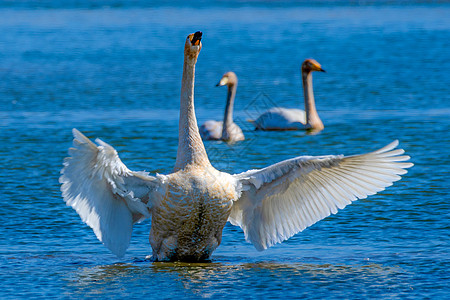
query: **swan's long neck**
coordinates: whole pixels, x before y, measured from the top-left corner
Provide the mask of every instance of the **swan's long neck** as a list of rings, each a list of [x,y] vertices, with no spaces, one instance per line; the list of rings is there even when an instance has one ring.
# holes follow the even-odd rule
[[[173,171],[177,171],[184,168],[189,165],[193,165],[206,166],[210,164],[209,160],[206,153],[205,148],[201,139],[198,128],[194,105],[194,88],[195,66],[196,58],[188,57],[185,56],[182,81],[180,104],[179,133],[179,139],[176,163]]]
[[[237,84],[233,84],[229,86],[228,87],[227,101],[226,105],[223,123],[222,134],[222,139],[225,140],[229,140],[231,137],[231,126],[233,123],[233,112],[234,102],[237,86]]]
[[[306,127],[313,129],[323,129],[324,127],[322,122],[320,119],[316,109],[313,90],[312,75],[312,71],[302,71],[302,75],[304,95],[305,104],[306,118]]]

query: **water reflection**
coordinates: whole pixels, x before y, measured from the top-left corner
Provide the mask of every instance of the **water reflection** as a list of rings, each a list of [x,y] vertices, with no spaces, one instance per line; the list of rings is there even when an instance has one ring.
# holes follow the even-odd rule
[[[299,287],[306,284],[318,284],[325,287],[327,283],[334,283],[339,282],[343,285],[353,285],[358,282],[364,284],[366,289],[385,284],[393,288],[400,288],[401,292],[409,289],[407,282],[393,282],[398,275],[406,273],[399,267],[385,266],[378,264],[350,265],[319,264],[299,262],[288,263],[270,262],[250,262],[222,263],[218,262],[206,263],[153,263],[142,261],[143,262],[123,263],[107,265],[82,267],[76,270],[71,276],[70,285],[75,286],[80,293],[85,294],[93,293],[98,295],[109,292],[116,287],[123,293],[125,287],[138,293],[147,294],[155,287],[154,295],[162,297],[173,297],[180,294],[188,295],[194,297],[212,297],[218,295],[250,295],[266,293],[269,286],[271,291],[275,289],[285,290],[288,296],[300,293]],[[278,282],[278,287],[271,284],[274,280]],[[309,293],[314,289],[308,288]]]

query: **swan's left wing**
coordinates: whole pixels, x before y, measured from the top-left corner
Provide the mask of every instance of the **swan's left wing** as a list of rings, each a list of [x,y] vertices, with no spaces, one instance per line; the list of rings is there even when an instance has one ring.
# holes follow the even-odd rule
[[[130,170],[123,164],[114,148],[101,140],[97,139],[97,145],[92,142],[78,130],[74,129],[73,147],[69,149],[70,157],[65,159],[60,179],[62,193],[66,204],[75,209],[85,223],[91,227],[99,240],[109,249],[119,257],[123,256],[128,247],[131,236],[133,224],[151,216],[151,210],[158,200],[163,178],[149,176],[143,172],[134,172]]]
[[[239,174],[233,175],[237,182],[238,189],[241,193],[240,198],[234,202],[229,220],[234,225],[240,226],[243,230],[247,239],[259,250],[263,250],[292,236],[331,214],[335,213],[357,199],[362,199],[383,190],[402,177],[398,176],[403,174],[414,164],[406,162],[410,157],[403,154],[403,149],[394,149],[398,144],[397,140],[381,149],[367,154],[351,156],[324,156],[316,157],[304,156],[291,159],[281,162],[260,170],[253,170]]]

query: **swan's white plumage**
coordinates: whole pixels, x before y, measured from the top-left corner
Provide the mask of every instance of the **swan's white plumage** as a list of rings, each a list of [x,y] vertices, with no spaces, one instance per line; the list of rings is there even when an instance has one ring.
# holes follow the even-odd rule
[[[207,140],[222,140],[223,125],[223,121],[208,120],[200,126],[199,131],[202,139]],[[237,124],[233,122],[233,123],[229,125],[229,132],[231,137],[231,141],[241,141],[246,139],[241,128]]]
[[[103,242],[105,246],[118,256],[123,256],[129,244],[133,223],[137,222],[149,217],[153,202],[148,200],[157,198],[148,195],[154,193],[161,184],[161,179],[149,176],[144,173],[132,172],[120,160],[114,148],[98,139],[96,141],[99,145],[95,144],[74,128],[73,148],[68,149],[71,157],[66,158],[60,176],[61,189],[65,202],[77,211],[83,221],[91,227],[99,240]]]
[[[229,219],[232,224],[239,226],[243,229],[247,240],[254,244],[258,250],[262,250],[289,238],[320,220],[336,212],[357,199],[362,199],[383,190],[395,181],[399,180],[401,175],[406,173],[405,168],[411,167],[413,163],[403,163],[410,157],[400,155],[405,152],[401,149],[393,150],[399,143],[396,141],[381,149],[367,154],[351,156],[324,156],[318,157],[302,156],[284,161],[260,170],[251,170],[234,176],[242,186],[242,193],[240,199],[234,203]]]
[[[221,121],[209,120],[200,126],[199,131],[202,138],[202,139],[207,140],[220,140],[222,136],[223,122]]]
[[[304,110],[298,109],[291,109],[279,107],[273,107],[262,114],[253,122],[256,128],[256,129],[269,130],[295,130],[304,129],[306,122],[306,114]]]
[[[242,228],[248,241],[252,243],[258,250],[263,250],[290,237],[351,203],[383,190],[399,179],[413,163],[405,162],[411,158],[401,149],[393,149],[398,145],[396,141],[376,151],[366,154],[350,156],[302,156],[280,162],[260,170],[252,170],[231,176],[217,171],[211,166],[207,167],[208,171],[198,168],[191,176],[187,171],[153,177],[141,172],[130,171],[120,160],[115,150],[109,145],[97,139],[98,147],[78,131],[74,129],[74,147],[69,150],[71,156],[65,160],[60,179],[64,200],[78,212],[83,221],[91,227],[100,241],[119,257],[123,255],[129,244],[133,223],[149,217],[155,208],[160,216],[161,207],[175,207],[168,203],[175,201],[190,206],[191,195],[185,199],[182,193],[169,192],[168,186],[190,190],[189,176],[209,178],[205,186],[197,186],[195,193],[199,198],[202,192],[208,190],[208,198],[214,193],[227,195],[218,197],[224,202],[217,202],[218,206],[226,209],[230,199],[234,199],[228,219],[231,223]],[[164,219],[159,220],[158,228],[152,228],[151,242],[156,243],[153,236],[158,236],[159,229],[186,218],[184,212],[178,219],[176,211],[169,212],[174,219],[170,220]],[[166,251],[158,254],[158,260],[164,260],[170,254]],[[185,174],[182,180],[178,180],[179,174]],[[173,230],[170,226],[162,231]],[[211,248],[218,247],[216,242]],[[171,193],[173,198],[167,198]]]

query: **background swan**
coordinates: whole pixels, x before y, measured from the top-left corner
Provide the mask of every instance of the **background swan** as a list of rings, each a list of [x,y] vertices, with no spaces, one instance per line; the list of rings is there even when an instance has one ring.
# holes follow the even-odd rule
[[[123,256],[129,244],[133,224],[151,216],[152,220],[150,239],[154,259],[162,261],[169,260],[197,261],[208,259],[221,242],[223,228],[227,221],[242,228],[246,237],[259,251],[282,241],[358,199],[364,198],[382,190],[400,178],[413,163],[404,162],[410,158],[400,149],[393,149],[398,145],[396,141],[377,151],[355,156],[302,156],[287,160],[259,170],[251,170],[243,173],[232,175],[218,171],[210,163],[199,133],[194,108],[194,86],[195,64],[201,48],[201,32],[188,35],[185,46],[180,108],[178,151],[173,174],[151,176],[144,172],[133,172],[123,164],[114,148],[98,139],[96,145],[74,128],[73,147],[69,149],[70,157],[66,158],[60,179],[64,200],[77,211],[83,221],[91,227],[100,241],[118,256]]]
[[[259,116],[254,122],[256,129],[267,130],[289,130],[310,129],[318,131],[324,129],[324,126],[318,115],[315,105],[312,80],[312,72],[317,71],[326,72],[317,61],[313,59],[306,59],[303,63],[301,67],[305,106],[305,111],[298,109],[291,109],[276,107],[270,109]]]
[[[223,121],[219,121],[209,120],[204,123],[200,128],[200,134],[203,140],[221,140],[225,141],[232,142],[240,141],[246,139],[241,129],[233,120],[233,109],[236,92],[238,81],[236,74],[233,72],[226,72],[223,76],[219,82],[216,86],[227,86],[228,90],[227,99],[224,117]]]

